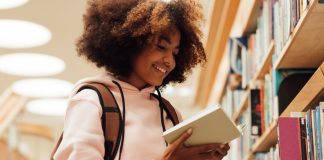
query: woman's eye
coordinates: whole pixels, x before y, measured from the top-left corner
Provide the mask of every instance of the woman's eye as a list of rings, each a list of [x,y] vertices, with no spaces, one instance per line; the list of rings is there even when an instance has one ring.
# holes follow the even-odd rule
[[[162,50],[166,50],[166,47],[165,47],[161,45],[157,45],[158,48]]]

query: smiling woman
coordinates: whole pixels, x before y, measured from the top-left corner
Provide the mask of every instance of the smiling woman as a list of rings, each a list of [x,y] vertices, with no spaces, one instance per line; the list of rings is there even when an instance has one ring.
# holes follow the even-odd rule
[[[84,56],[99,67],[105,68],[106,72],[102,75],[81,80],[76,85],[70,97],[65,119],[64,133],[58,147],[54,152],[54,159],[105,159],[146,160],[211,159],[216,160],[221,159],[226,155],[229,148],[229,145],[211,144],[189,147],[184,147],[184,142],[190,137],[192,130],[187,131],[173,143],[167,144],[162,136],[162,132],[176,124],[181,120],[180,114],[173,108],[169,102],[161,97],[159,90],[170,83],[180,83],[184,81],[194,66],[207,60],[201,40],[201,32],[199,26],[202,20],[201,5],[194,0],[172,0],[168,2],[161,0],[89,0],[88,8],[84,16],[84,31],[77,43],[77,50],[80,56]],[[113,114],[116,121],[109,119]],[[158,95],[152,94],[156,88]],[[115,135],[109,134],[117,130]]]

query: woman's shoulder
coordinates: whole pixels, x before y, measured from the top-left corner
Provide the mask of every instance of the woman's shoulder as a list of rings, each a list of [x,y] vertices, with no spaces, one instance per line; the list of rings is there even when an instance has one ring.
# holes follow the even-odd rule
[[[91,109],[95,109],[99,111],[101,113],[102,111],[98,95],[97,94],[94,90],[90,89],[83,89],[72,96],[71,95],[69,104],[68,109],[70,108],[70,109],[74,107],[81,106],[87,106],[87,108],[91,110]]]

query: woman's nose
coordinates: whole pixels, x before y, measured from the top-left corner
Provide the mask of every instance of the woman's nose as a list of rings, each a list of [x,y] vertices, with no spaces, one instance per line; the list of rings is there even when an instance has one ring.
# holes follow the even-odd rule
[[[164,59],[164,63],[167,67],[172,68],[175,66],[175,60],[173,54],[168,54],[168,56],[165,56]]]

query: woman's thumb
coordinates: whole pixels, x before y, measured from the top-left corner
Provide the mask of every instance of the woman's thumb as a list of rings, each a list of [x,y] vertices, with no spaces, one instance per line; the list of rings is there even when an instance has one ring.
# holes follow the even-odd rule
[[[191,136],[193,131],[192,128],[188,129],[186,132],[182,133],[183,134],[172,143],[173,144],[177,146],[182,146],[187,139]]]

